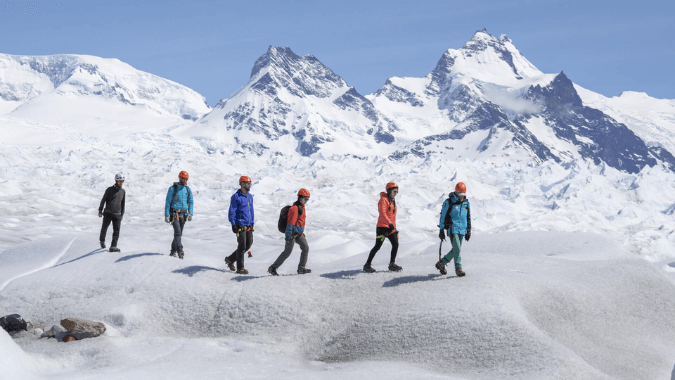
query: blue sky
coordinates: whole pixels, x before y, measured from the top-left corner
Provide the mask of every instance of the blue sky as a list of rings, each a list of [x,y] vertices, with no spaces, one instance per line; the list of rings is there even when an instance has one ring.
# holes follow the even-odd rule
[[[506,34],[529,61],[546,73],[565,72],[573,82],[607,96],[615,96],[626,90],[647,92],[652,97],[675,99],[675,30],[672,26],[675,15],[675,0],[620,1],[394,1],[161,1],[63,1],[7,2],[0,0],[0,53],[23,55],[80,54],[117,58],[139,69],[176,81],[201,93],[212,106],[247,83],[254,61],[270,46],[287,46],[300,55],[311,53],[364,95],[376,91],[391,76],[423,76],[432,70],[446,48],[459,48],[479,29],[485,28],[494,35]]]

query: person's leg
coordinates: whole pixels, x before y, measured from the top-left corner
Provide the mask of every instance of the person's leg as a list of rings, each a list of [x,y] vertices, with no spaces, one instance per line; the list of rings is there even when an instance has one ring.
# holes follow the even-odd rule
[[[235,250],[236,266],[237,271],[244,268],[244,252],[246,251],[247,239],[247,233],[244,231],[239,232],[237,239],[238,245],[236,252]]]
[[[172,244],[172,252],[181,251],[182,251],[182,241],[181,243],[182,230],[180,220],[177,218],[175,218],[172,225],[174,230],[174,238]]]
[[[298,270],[304,269],[306,265],[308,258],[308,254],[309,248],[308,244],[304,235],[299,235],[301,236],[296,237],[296,241],[300,247],[301,249],[301,254],[300,261],[298,266]]]
[[[443,257],[442,262],[446,266],[450,261],[455,260],[455,269],[461,269],[461,258],[459,255],[461,249],[462,237],[464,236],[457,234],[449,235],[451,241],[452,247],[451,251]]]
[[[376,238],[376,241],[375,245],[371,250],[369,256],[367,260],[366,265],[371,265],[374,258],[376,254],[382,246],[384,239],[380,238]]]
[[[103,218],[102,225],[100,233],[99,241],[104,242],[106,237],[107,231],[108,228],[112,220],[112,218],[107,214],[103,214]]]
[[[185,224],[187,220],[187,215],[186,217],[179,221],[180,233],[178,244],[177,246],[180,258],[182,258],[183,251],[182,238],[182,233],[184,230]]]
[[[117,245],[119,237],[121,225],[121,217],[117,216],[116,216],[112,218],[113,232],[112,238],[111,247],[117,247]]]
[[[399,234],[396,233],[389,235],[388,238],[391,243],[392,247],[391,254],[391,258],[390,263],[394,263],[396,258],[399,245],[398,239],[398,235]]]
[[[291,239],[290,241],[286,241],[285,244],[285,249],[271,266],[276,269],[277,268],[279,268],[290,255],[294,247],[295,241],[295,239]]]

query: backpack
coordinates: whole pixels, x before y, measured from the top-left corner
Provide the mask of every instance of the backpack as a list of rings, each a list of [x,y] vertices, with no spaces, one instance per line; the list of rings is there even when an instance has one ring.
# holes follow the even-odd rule
[[[453,206],[458,205],[467,200],[466,196],[464,200],[465,201],[452,202],[451,198],[452,192],[447,199],[446,201],[449,203],[449,207],[446,213],[444,224],[443,229],[447,229],[451,227],[453,223],[452,222],[451,211],[453,207]]]
[[[17,314],[11,314],[0,318],[0,327],[9,333],[18,331],[22,331],[27,329],[27,324],[21,316]]]
[[[279,232],[284,233],[285,233],[288,222],[288,214],[289,210],[291,207],[289,204],[288,206],[284,206],[281,210],[278,222],[278,228]]]

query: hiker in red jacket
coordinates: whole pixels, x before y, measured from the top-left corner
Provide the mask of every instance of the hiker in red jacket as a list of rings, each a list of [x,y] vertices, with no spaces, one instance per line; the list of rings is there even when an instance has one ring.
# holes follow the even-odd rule
[[[285,234],[285,238],[286,242],[284,250],[273,264],[268,268],[268,272],[274,276],[278,276],[277,270],[290,255],[296,243],[301,247],[301,255],[297,273],[300,274],[306,274],[311,273],[311,270],[305,267],[307,262],[309,247],[305,238],[304,231],[306,216],[306,204],[310,197],[309,191],[303,188],[298,191],[298,200],[288,209],[287,224]]]
[[[398,187],[395,183],[391,182],[386,185],[386,192],[380,192],[381,199],[378,204],[378,208],[379,216],[376,228],[376,243],[370,253],[367,261],[363,268],[364,272],[368,273],[372,273],[376,272],[371,265],[373,258],[382,246],[385,239],[389,239],[392,245],[391,256],[388,270],[398,272],[403,268],[395,264],[395,260],[399,244],[398,241],[398,232],[396,229],[396,220],[397,208],[395,198],[398,192]]]

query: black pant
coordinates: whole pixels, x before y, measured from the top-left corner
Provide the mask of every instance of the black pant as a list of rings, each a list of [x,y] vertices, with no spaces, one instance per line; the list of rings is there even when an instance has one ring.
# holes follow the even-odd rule
[[[237,265],[236,264],[237,270],[244,268],[244,261],[245,253],[249,250],[253,243],[253,231],[240,231],[237,237],[238,247],[227,259],[233,262],[236,261]]]
[[[391,258],[390,262],[394,262],[397,254],[399,244],[398,241],[398,234],[397,232],[387,235],[390,231],[389,228],[383,227],[376,227],[376,236],[385,236],[391,242],[392,246],[391,254]],[[384,239],[380,238],[376,238],[376,242],[370,253],[366,264],[371,264],[376,254],[383,245]]]
[[[179,218],[171,217],[175,219],[172,224],[174,231],[174,238],[172,242],[171,248],[171,252],[183,252],[182,237],[182,233],[187,217]]]
[[[121,216],[117,215],[109,214],[103,214],[103,221],[100,233],[99,241],[103,242],[105,241],[107,230],[112,221],[113,227],[113,231],[112,238],[111,247],[116,247],[118,241],[121,224]]]

